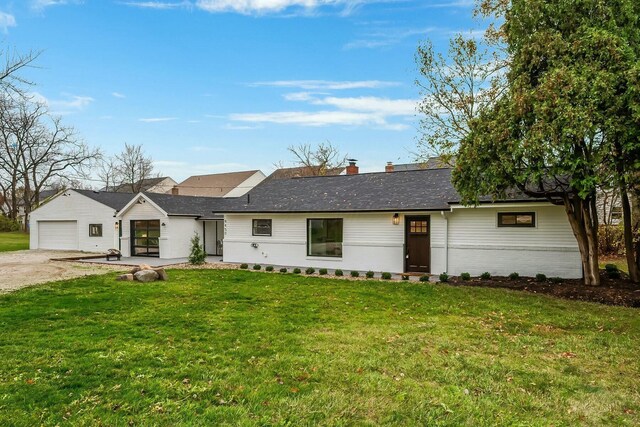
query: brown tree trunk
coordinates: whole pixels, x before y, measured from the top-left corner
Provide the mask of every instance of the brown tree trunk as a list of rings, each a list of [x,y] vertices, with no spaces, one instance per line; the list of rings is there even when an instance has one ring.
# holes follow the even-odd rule
[[[636,268],[640,271],[640,189],[637,189],[635,193],[632,196],[632,231],[634,235],[635,257]]]
[[[621,202],[623,215],[624,239],[626,259],[630,278],[634,283],[640,282],[640,270],[637,263],[637,251],[634,244],[633,222],[630,202],[628,193],[625,187],[621,187]]]
[[[583,270],[583,276],[584,284],[588,286],[596,286],[600,285],[600,277],[598,257],[597,234],[597,216],[595,205],[595,200],[591,201],[581,199],[577,196],[570,199],[567,195],[564,200],[565,209],[571,226],[579,247]]]

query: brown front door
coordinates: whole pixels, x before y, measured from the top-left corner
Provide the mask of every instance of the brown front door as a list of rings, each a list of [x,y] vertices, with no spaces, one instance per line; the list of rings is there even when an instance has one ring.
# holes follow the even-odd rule
[[[430,216],[421,216],[419,217],[406,217],[405,225],[406,239],[406,255],[405,270],[408,272],[419,272],[430,273]]]

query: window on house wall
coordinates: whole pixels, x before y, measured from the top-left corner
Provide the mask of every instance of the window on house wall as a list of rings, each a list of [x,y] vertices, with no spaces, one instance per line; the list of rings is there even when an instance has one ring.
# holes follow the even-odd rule
[[[89,227],[89,236],[92,237],[102,237],[102,224],[90,224]]]
[[[615,206],[611,208],[611,219],[614,220],[621,220],[623,216],[622,206]]]
[[[272,236],[272,219],[253,219],[252,230],[252,236]]]
[[[332,257],[342,257],[343,247],[343,219],[308,219],[307,256]]]
[[[536,217],[534,212],[502,212],[498,214],[498,227],[536,227]]]

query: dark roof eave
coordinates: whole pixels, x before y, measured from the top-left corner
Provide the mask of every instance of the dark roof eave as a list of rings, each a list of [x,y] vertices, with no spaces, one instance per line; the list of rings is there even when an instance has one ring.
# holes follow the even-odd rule
[[[285,214],[289,213],[293,214],[308,213],[320,213],[324,214],[331,213],[364,213],[387,212],[423,212],[427,211],[432,212],[448,211],[450,207],[443,207],[439,208],[401,208],[361,209],[348,209],[320,210],[250,210],[218,211],[214,211],[214,213],[219,214]]]

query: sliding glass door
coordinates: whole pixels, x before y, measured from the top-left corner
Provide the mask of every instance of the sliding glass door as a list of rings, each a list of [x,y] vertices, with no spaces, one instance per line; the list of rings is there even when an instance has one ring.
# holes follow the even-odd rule
[[[131,222],[132,246],[131,255],[134,256],[159,257],[160,220],[136,220]]]

